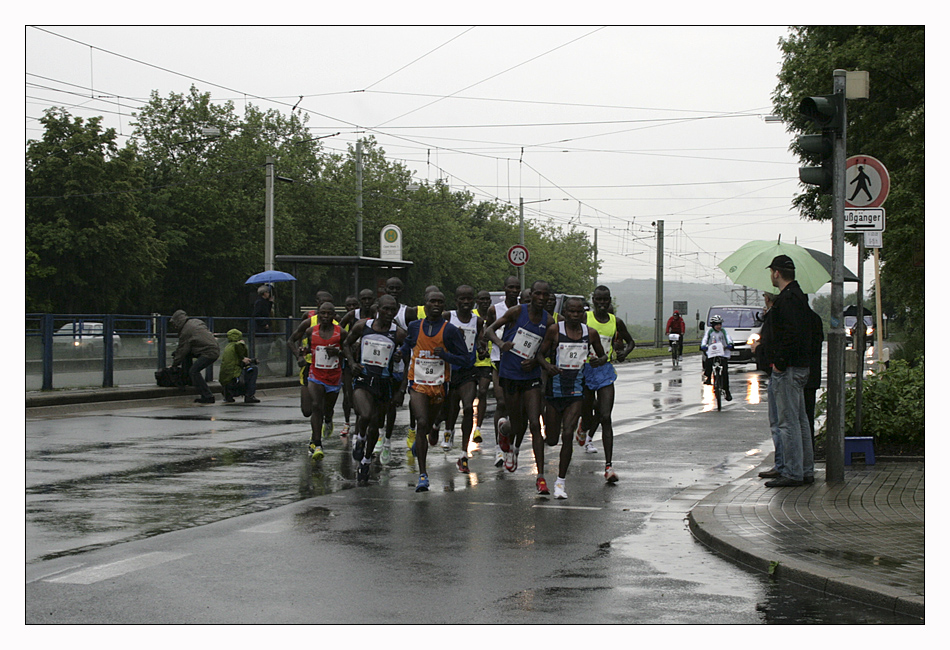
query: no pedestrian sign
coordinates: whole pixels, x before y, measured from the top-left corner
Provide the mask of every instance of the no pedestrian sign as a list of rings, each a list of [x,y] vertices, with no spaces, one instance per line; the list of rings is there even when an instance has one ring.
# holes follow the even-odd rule
[[[847,186],[845,197],[845,208],[880,208],[886,199],[889,192],[890,181],[888,171],[880,161],[870,156],[858,155],[849,157],[846,162],[846,169],[845,173]]]
[[[525,265],[528,260],[529,256],[527,248],[519,244],[513,246],[508,250],[507,257],[508,262],[513,266],[520,267]]]

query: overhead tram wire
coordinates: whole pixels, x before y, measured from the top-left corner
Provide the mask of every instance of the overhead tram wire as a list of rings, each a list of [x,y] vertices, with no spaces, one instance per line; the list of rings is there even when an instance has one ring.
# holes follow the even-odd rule
[[[375,82],[365,87],[362,92],[365,92],[374,86],[402,71],[428,56],[438,50],[471,31],[476,27],[472,26],[433,49],[429,51],[405,65]]]
[[[439,98],[379,124],[375,128],[382,126],[416,112],[467,90],[504,74],[564,47],[604,29],[606,27],[600,27],[549,50],[488,77],[448,95]]]
[[[208,81],[137,59],[108,50],[35,26],[30,26],[35,29],[89,48],[159,70],[204,84],[225,90],[258,100],[266,101],[285,106],[293,106],[288,102],[283,102],[234,89],[223,85]],[[310,113],[356,128],[363,128],[357,124],[308,109],[300,108]]]

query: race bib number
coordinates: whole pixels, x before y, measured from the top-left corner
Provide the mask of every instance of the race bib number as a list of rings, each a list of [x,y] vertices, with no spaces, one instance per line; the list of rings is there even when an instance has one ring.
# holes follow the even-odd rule
[[[612,352],[612,337],[603,335],[600,335],[600,338],[605,355],[609,358]]]
[[[363,338],[361,345],[361,363],[365,365],[387,368],[395,347],[393,342],[389,340]]]
[[[587,346],[583,343],[577,343],[563,342],[558,344],[557,355],[557,367],[563,370],[578,370],[582,367],[587,355]]]
[[[519,328],[512,342],[514,346],[511,351],[516,355],[524,359],[530,359],[534,357],[539,346],[542,340],[541,336],[530,332],[522,328]]]
[[[340,361],[338,356],[330,356],[327,351],[329,349],[325,346],[315,348],[312,354],[312,365],[319,369],[335,369],[339,367]]]
[[[716,342],[718,343],[712,343],[708,348],[707,357],[711,358],[718,357],[726,357],[723,344]]]
[[[433,386],[443,385],[445,379],[445,362],[439,358],[433,359],[417,357],[414,364],[413,382],[420,385]]]

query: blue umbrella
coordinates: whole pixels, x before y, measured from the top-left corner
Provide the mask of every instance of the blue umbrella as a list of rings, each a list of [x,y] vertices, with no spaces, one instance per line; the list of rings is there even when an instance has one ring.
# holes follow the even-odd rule
[[[293,281],[297,279],[288,273],[274,270],[268,270],[251,276],[246,280],[245,284],[259,284],[284,281]]]

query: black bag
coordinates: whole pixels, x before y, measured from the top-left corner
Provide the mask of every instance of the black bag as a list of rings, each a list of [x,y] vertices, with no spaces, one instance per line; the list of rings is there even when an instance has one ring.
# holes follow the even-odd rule
[[[188,373],[180,366],[168,368],[164,368],[155,372],[156,381],[159,387],[183,387],[192,385],[191,379]]]

